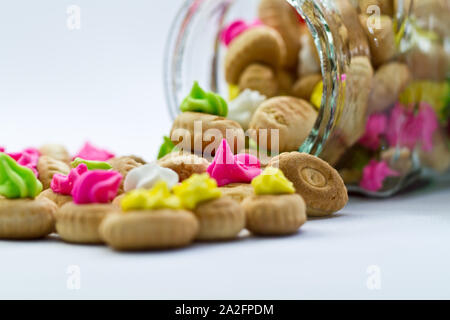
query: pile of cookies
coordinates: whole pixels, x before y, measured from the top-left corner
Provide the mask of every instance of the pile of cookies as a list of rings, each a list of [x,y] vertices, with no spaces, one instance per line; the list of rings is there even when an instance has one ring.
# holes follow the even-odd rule
[[[337,45],[341,45],[348,54],[348,63],[341,78],[343,108],[320,156],[337,169],[347,184],[357,185],[366,190],[376,192],[389,187],[389,179],[398,181],[421,165],[428,166],[440,172],[450,169],[450,154],[448,129],[450,125],[450,80],[450,58],[444,47],[444,40],[448,32],[441,27],[425,25],[431,16],[442,25],[447,25],[440,8],[444,9],[440,1],[418,1],[408,6],[401,6],[398,0],[364,0],[358,1],[340,0],[334,2],[336,13],[329,17],[330,28]],[[225,26],[221,35],[222,45],[226,48],[224,75],[229,87],[229,113],[219,127],[222,132],[226,126],[235,130],[237,142],[243,142],[242,128],[254,149],[263,150],[269,155],[295,151],[307,140],[317,120],[322,101],[323,89],[320,59],[310,32],[293,7],[286,0],[260,0],[258,10],[258,18],[253,21],[236,20]],[[186,127],[198,116],[184,113],[177,119],[175,127]],[[370,14],[375,5],[381,10],[379,19]]]
[[[39,239],[55,233],[62,241],[80,244],[105,244],[116,250],[148,250],[184,247],[196,241],[221,241],[237,239],[244,229],[257,236],[281,236],[293,234],[307,221],[307,217],[331,215],[344,207],[348,200],[347,191],[337,171],[320,159],[301,153],[286,153],[272,159],[264,171],[258,158],[248,153],[234,154],[227,140],[223,138],[212,161],[191,153],[175,149],[156,162],[148,163],[135,156],[118,156],[88,143],[73,157],[61,145],[47,145],[37,149],[27,149],[18,153],[0,152],[0,239]]]

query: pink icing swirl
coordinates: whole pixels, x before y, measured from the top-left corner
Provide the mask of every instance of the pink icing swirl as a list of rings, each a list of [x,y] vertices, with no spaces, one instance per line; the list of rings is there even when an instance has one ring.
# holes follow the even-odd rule
[[[423,151],[431,151],[433,148],[433,135],[439,127],[439,122],[436,113],[430,105],[426,103],[420,103],[417,111],[411,106],[408,108],[398,103],[391,111],[390,118],[387,128],[387,139],[391,147],[407,147],[412,150],[420,143],[421,143]]]
[[[37,169],[38,162],[40,157],[40,151],[34,148],[28,148],[20,152],[11,153],[7,153],[10,157],[14,159],[19,165],[23,166],[32,170],[36,177],[40,176],[39,175]]]
[[[378,162],[375,160],[371,160],[369,164],[363,169],[363,177],[359,186],[364,189],[369,191],[376,192],[383,188],[383,184],[386,178],[399,176],[399,173],[391,169],[386,161]]]
[[[111,202],[117,195],[120,184],[122,180],[122,175],[116,171],[94,170],[82,175],[76,180],[72,190],[72,194],[74,203],[78,204],[107,203]]]
[[[5,150],[5,148],[0,146],[0,152],[4,152]]]
[[[225,139],[224,139],[217,151],[214,159],[212,163],[208,168],[207,171],[211,177],[217,181],[219,187],[234,183],[249,183],[256,177],[262,173],[260,163],[257,157],[247,154],[242,154],[234,155],[232,152],[230,147]]]
[[[366,126],[366,130],[364,135],[359,141],[360,144],[374,151],[378,150],[381,145],[381,136],[386,133],[388,120],[386,114],[372,114],[368,119]]]
[[[53,192],[64,195],[72,195],[72,190],[76,181],[77,181],[79,177],[88,171],[87,165],[82,163],[75,168],[70,171],[69,175],[66,176],[61,174],[55,174],[52,179],[51,184],[51,188]]]
[[[253,28],[262,25],[261,21],[257,19],[252,23],[247,23],[246,21],[242,20],[237,20],[228,25],[222,32],[221,35],[221,41],[227,46],[238,36],[245,31],[251,28]]]
[[[107,150],[96,147],[89,142],[86,142],[82,148],[74,157],[74,159],[77,158],[81,158],[85,160],[98,161],[106,161],[114,157],[115,155]]]

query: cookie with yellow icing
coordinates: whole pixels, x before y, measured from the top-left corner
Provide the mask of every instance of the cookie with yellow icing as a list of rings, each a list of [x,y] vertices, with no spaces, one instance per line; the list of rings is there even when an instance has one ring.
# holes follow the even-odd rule
[[[236,238],[241,231],[245,228],[245,212],[238,202],[228,197],[223,197],[215,200],[208,201],[201,204],[195,208],[194,213],[198,220],[200,225],[197,237],[198,240],[207,241],[227,240]]]
[[[305,203],[302,197],[295,193],[293,183],[289,181],[279,169],[269,167],[259,176],[252,181],[252,185],[256,194],[245,199],[242,203],[246,216],[246,226],[248,230],[257,235],[287,235],[295,233],[307,220]]]
[[[217,182],[206,174],[201,175],[194,175],[179,185],[174,187],[174,194],[179,197],[181,202],[184,207],[193,211],[199,222],[199,231],[197,237],[198,240],[226,240],[235,238],[245,226],[245,214],[238,202],[228,197],[222,198],[222,194],[220,190],[217,186]]]
[[[244,211],[238,202],[230,198],[222,198],[222,193],[217,186],[217,182],[206,173],[201,175],[195,175],[184,181],[179,185],[174,187],[174,194],[180,198],[181,203],[184,207],[193,211],[199,222],[199,231],[197,237],[198,240],[208,241],[221,240],[226,240],[235,238],[245,227],[245,215]]]
[[[183,247],[189,245],[195,238],[198,232],[198,222],[192,212],[183,209],[179,198],[172,193],[165,182],[163,180],[150,190],[134,190],[124,195],[120,201],[122,212],[107,217],[102,223],[100,227],[100,233],[107,244],[117,250],[144,250],[165,249]]]
[[[115,214],[108,216],[102,223],[100,227],[100,232],[105,242],[111,247],[116,250],[126,251],[141,250],[154,250],[178,248],[187,246],[192,243],[195,238],[198,231],[198,221],[192,213],[185,210],[159,209],[157,210],[138,210]]]

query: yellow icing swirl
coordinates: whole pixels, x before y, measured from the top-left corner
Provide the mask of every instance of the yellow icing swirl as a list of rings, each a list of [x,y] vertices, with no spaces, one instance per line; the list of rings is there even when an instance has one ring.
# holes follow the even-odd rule
[[[122,210],[126,212],[134,210],[146,210],[169,209],[181,209],[182,207],[180,199],[176,196],[171,193],[165,181],[160,181],[150,190],[143,190],[145,189],[134,190],[126,194],[121,203]]]
[[[174,194],[179,197],[183,206],[184,207],[191,210],[195,209],[197,205],[203,202],[219,198],[222,196],[220,189],[218,189],[217,182],[206,173],[201,175],[197,174],[193,175],[188,179],[173,188]]]
[[[295,189],[293,183],[287,179],[281,170],[273,167],[269,167],[264,170],[262,174],[254,179],[251,183],[254,189],[256,195],[272,195],[287,194],[291,194],[295,193]]]
[[[237,85],[229,84],[228,90],[229,92],[229,101],[235,100],[239,95],[240,93],[240,89]]]

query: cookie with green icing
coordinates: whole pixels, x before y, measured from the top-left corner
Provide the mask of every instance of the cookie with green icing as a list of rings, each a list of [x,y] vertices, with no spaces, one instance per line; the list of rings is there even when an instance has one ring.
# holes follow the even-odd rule
[[[158,160],[175,151],[176,151],[176,147],[169,137],[163,137],[164,141],[159,150],[158,156],[157,158]]]
[[[226,101],[219,95],[215,93],[211,92],[207,92],[202,89],[198,83],[199,82],[194,82],[194,84],[189,95],[184,99],[180,107],[182,112],[196,112],[210,114],[225,117],[228,115],[228,106]]]
[[[112,169],[112,165],[107,162],[99,161],[86,160],[81,158],[76,158],[71,164],[72,167],[75,168],[80,164],[86,164],[87,168],[90,170],[108,170]]]
[[[0,195],[8,199],[27,198],[34,198],[39,195],[43,188],[41,182],[37,179],[32,170],[20,165],[11,157],[4,153],[0,153]]]

